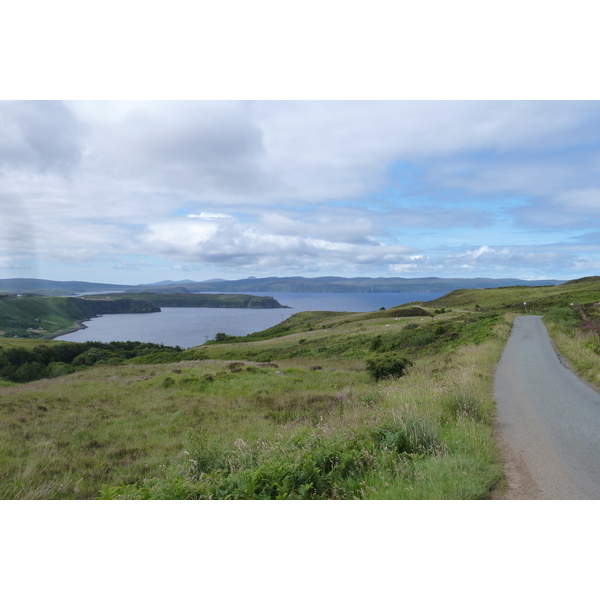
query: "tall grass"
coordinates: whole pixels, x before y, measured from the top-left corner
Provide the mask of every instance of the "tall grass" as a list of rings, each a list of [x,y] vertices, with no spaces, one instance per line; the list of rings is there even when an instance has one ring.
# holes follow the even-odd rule
[[[600,390],[600,339],[597,333],[579,327],[575,327],[570,323],[551,321],[545,320],[545,324],[549,334],[556,347],[572,369],[583,379]]]
[[[325,330],[313,319],[314,329],[268,340],[195,349],[182,363],[145,365],[131,364],[98,366],[63,377],[0,388],[0,497],[5,498],[400,498],[486,498],[502,476],[493,441],[493,402],[491,393],[494,370],[510,326],[500,318],[477,320],[461,328],[472,344],[438,334],[440,347],[413,347],[415,360],[402,377],[374,383],[364,369],[374,335],[399,333],[407,322],[390,317],[366,320],[327,317]],[[340,355],[292,356],[294,349],[326,347],[329,342],[348,349]],[[437,327],[442,319],[411,319],[419,327]],[[277,362],[261,362],[248,358],[258,350],[273,357]],[[456,315],[443,320],[451,330]],[[235,361],[223,356],[231,352]]]

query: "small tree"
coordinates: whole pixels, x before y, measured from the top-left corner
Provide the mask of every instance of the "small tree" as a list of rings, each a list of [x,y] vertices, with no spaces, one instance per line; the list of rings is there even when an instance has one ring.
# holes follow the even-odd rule
[[[389,353],[367,360],[366,371],[377,381],[389,378],[398,378],[404,375],[405,368],[414,364],[413,362],[408,359]]]

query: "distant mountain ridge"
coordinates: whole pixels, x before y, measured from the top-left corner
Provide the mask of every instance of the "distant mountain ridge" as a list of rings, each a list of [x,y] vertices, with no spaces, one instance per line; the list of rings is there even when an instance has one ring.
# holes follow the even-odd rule
[[[195,292],[222,292],[305,293],[379,293],[384,292],[405,293],[445,293],[458,289],[480,289],[519,286],[551,286],[566,283],[561,280],[524,280],[512,278],[495,279],[489,278],[448,278],[432,277],[416,278],[382,277],[374,278],[362,277],[348,278],[332,276],[309,278],[299,277],[281,277],[249,278],[237,280],[228,280],[216,279],[208,281],[194,282],[190,280],[176,281],[165,281],[151,284],[123,285],[87,282],[83,281],[59,281],[40,279],[0,279],[0,293],[16,294],[68,295],[96,292],[158,290],[159,289]]]

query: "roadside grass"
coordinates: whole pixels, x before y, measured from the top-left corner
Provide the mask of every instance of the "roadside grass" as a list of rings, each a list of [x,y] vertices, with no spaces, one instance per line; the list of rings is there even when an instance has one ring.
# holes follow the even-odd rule
[[[548,312],[544,319],[544,323],[553,342],[560,353],[566,360],[573,371],[580,377],[598,390],[600,390],[600,339],[599,335],[600,325],[596,307],[585,308],[586,313],[593,316],[586,323],[572,306],[564,306]]]
[[[438,316],[401,318],[385,315],[361,319],[353,313],[311,315],[309,323],[299,318],[301,331],[275,338],[246,343],[211,344],[182,353],[188,359],[177,363],[133,364],[144,356],[120,365],[99,365],[60,378],[0,387],[0,497],[22,499],[169,498],[487,498],[503,476],[493,441],[493,372],[510,328],[502,317],[453,313]],[[406,335],[396,351],[414,361],[404,377],[374,382],[365,371],[365,359],[379,354],[372,340],[393,341],[393,336]],[[410,342],[430,329],[433,336],[424,346]]]
[[[173,465],[166,477],[155,477],[134,485],[104,486],[102,498],[359,498],[466,499],[489,498],[492,489],[502,481],[502,473],[493,436],[494,405],[492,396],[493,372],[510,328],[507,322],[495,325],[496,337],[476,346],[466,346],[446,355],[440,364],[439,356],[426,358],[405,377],[376,384],[349,386],[338,396],[339,404],[311,425],[288,421],[287,431],[280,429],[275,437],[238,437],[228,448],[218,447],[205,431],[200,446],[191,444],[182,462]]]

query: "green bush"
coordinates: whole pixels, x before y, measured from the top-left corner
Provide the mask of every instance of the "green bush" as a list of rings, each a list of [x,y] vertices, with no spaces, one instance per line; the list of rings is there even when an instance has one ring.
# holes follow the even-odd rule
[[[371,377],[376,381],[389,378],[398,378],[404,375],[404,370],[409,366],[415,364],[408,359],[391,354],[384,354],[366,361],[366,370]]]
[[[581,320],[579,316],[571,306],[562,306],[562,307],[554,306],[546,313],[545,318],[548,322],[561,323],[568,326],[576,326]]]
[[[382,337],[381,335],[376,335],[372,340],[370,346],[370,350],[372,351],[376,351],[381,347],[383,342]]]
[[[435,335],[430,332],[425,332],[415,336],[412,340],[410,344],[414,347],[422,347],[427,345],[435,341]]]

